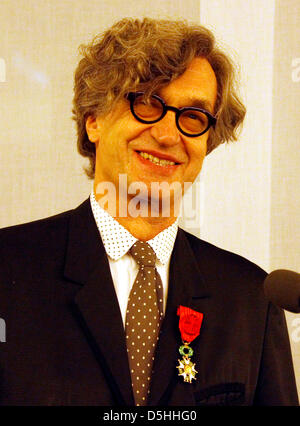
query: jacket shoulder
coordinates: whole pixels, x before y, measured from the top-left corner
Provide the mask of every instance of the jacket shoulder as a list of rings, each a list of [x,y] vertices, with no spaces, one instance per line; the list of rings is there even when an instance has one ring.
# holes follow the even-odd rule
[[[199,264],[201,269],[208,271],[209,274],[218,278],[234,281],[253,281],[261,283],[265,279],[267,272],[250,260],[238,254],[219,247],[211,243],[198,238],[184,230],[184,233],[189,242],[189,244]]]
[[[0,249],[7,253],[8,251],[18,247],[23,250],[27,247],[33,247],[37,244],[46,239],[49,242],[67,229],[69,219],[73,210],[69,210],[49,217],[22,224],[7,227],[0,229]]]
[[[53,259],[59,259],[63,258],[66,242],[69,220],[72,210],[46,218],[37,220],[23,224],[16,225],[0,229],[0,288],[4,283],[9,284],[15,277],[28,276],[31,274],[30,270],[30,265],[35,264],[36,269],[40,274],[45,268],[45,263],[53,263]]]
[[[18,225],[8,227],[0,229],[0,275],[9,269],[15,273],[22,273],[29,269],[32,265],[39,266],[40,270],[46,265],[62,263],[65,255],[66,246],[68,241],[69,225],[72,218],[76,216],[80,218],[79,223],[84,228],[86,224],[86,217],[87,213],[90,209],[89,204],[89,198],[82,203],[82,204],[75,208],[49,217]]]

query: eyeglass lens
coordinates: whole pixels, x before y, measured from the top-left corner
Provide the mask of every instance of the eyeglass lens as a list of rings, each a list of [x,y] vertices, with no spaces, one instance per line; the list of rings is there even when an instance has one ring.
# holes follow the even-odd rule
[[[181,129],[187,133],[192,134],[196,134],[200,133],[204,131],[208,128],[209,124],[208,116],[200,111],[195,110],[191,109],[187,109],[182,112],[179,116],[178,124]],[[164,112],[164,108],[161,102],[157,99],[152,97],[146,101],[142,96],[138,96],[135,100],[133,104],[134,111],[137,116],[143,120],[151,122],[157,120],[161,118]]]

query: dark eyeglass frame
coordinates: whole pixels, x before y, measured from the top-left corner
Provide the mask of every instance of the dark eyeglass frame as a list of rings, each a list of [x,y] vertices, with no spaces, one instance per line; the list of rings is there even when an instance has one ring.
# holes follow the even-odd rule
[[[157,119],[153,120],[145,120],[141,118],[135,113],[134,108],[134,103],[136,99],[141,96],[144,96],[144,92],[129,92],[126,96],[130,103],[131,112],[136,119],[140,122],[147,124],[152,124],[157,122],[164,118],[168,111],[172,111],[176,113],[175,118],[176,125],[179,131],[184,135],[190,137],[198,137],[202,135],[208,131],[211,126],[215,126],[217,119],[209,112],[207,110],[196,107],[187,107],[177,108],[166,104],[163,99],[156,95],[152,95],[151,98],[153,98],[160,102],[163,108],[161,116]],[[186,132],[181,128],[179,123],[180,115],[187,111],[197,111],[202,113],[206,115],[208,119],[208,123],[207,128],[203,131],[199,133],[195,134],[191,134]]]

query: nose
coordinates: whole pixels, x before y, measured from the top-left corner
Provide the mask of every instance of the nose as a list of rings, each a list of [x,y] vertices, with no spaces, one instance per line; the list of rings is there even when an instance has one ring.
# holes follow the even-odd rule
[[[177,128],[175,120],[174,112],[169,111],[163,119],[153,125],[150,132],[152,137],[157,140],[160,144],[165,145],[174,145],[179,143],[181,139],[180,136],[179,131]]]

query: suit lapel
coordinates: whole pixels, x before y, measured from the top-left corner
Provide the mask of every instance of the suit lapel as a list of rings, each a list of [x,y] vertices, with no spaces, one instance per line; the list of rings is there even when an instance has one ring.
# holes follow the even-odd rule
[[[67,278],[83,285],[75,297],[74,313],[86,335],[87,339],[100,363],[109,384],[116,398],[118,405],[134,405],[127,354],[124,329],[120,311],[111,276],[108,260],[90,206],[88,199],[82,205],[75,209],[70,221],[68,246],[64,271]]]
[[[149,401],[149,405],[160,405],[164,400],[164,394],[168,394],[168,389],[172,390],[178,381],[178,375],[177,368],[179,355],[178,350],[181,343],[181,339],[178,324],[179,318],[177,315],[177,309],[179,305],[186,306],[198,311],[203,311],[206,305],[206,301],[210,296],[207,288],[199,270],[197,261],[186,237],[184,231],[179,229],[175,243],[170,265],[169,284],[168,298],[166,312],[156,353],[154,364],[154,371],[151,383],[151,392]],[[181,395],[181,405],[193,405],[193,398],[191,393],[192,387],[185,387],[186,391],[185,395]],[[182,398],[186,398],[185,402]]]

